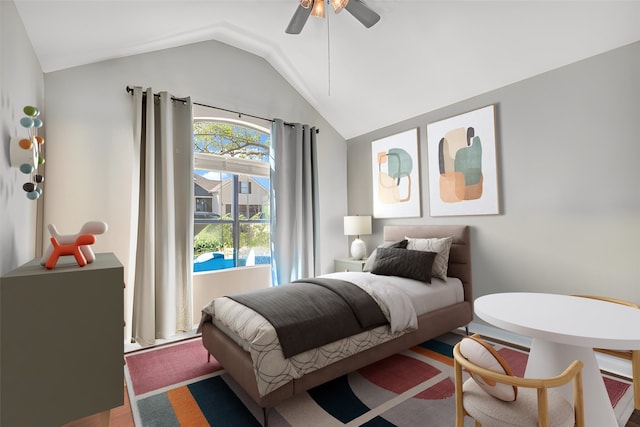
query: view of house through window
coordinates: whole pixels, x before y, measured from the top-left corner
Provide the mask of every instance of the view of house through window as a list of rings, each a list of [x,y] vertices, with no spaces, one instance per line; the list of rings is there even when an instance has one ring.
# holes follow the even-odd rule
[[[193,271],[197,272],[265,264],[270,264],[270,226],[269,222],[270,200],[269,155],[270,134],[268,130],[251,123],[231,119],[194,117],[194,256]]]

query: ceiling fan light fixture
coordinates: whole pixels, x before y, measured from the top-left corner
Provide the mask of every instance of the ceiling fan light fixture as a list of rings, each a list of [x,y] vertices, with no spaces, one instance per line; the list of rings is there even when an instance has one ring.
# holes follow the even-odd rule
[[[345,9],[358,21],[367,28],[369,28],[376,24],[380,19],[380,15],[366,5],[363,0],[298,0],[298,5],[288,25],[284,31],[288,34],[300,34],[308,19],[311,15],[322,18],[325,18],[325,4],[331,4],[336,14]]]
[[[310,15],[323,18],[325,17],[324,6],[324,0],[314,0],[313,8]]]
[[[349,2],[349,0],[331,0],[331,3],[336,14],[340,12],[346,7]]]

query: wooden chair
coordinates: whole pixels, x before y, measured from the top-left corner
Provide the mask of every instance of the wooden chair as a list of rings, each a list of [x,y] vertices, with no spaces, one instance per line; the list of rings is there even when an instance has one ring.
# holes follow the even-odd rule
[[[584,411],[582,381],[582,361],[575,360],[564,372],[557,376],[548,378],[521,378],[507,374],[483,368],[467,359],[461,354],[461,342],[456,344],[453,351],[454,359],[456,427],[464,427],[464,416],[469,416],[475,420],[476,427],[480,427],[483,423],[487,426],[531,426],[546,427],[558,425],[584,427]],[[513,401],[504,401],[489,394],[473,377],[474,375],[490,385],[503,384],[514,387]],[[558,392],[550,389],[568,384],[573,381],[573,404],[569,402]],[[463,368],[472,376],[463,384]]]
[[[609,355],[631,361],[632,371],[632,380],[634,396],[634,406],[636,410],[640,410],[640,350],[626,350],[593,349],[596,351]],[[628,306],[638,309],[640,309],[640,305],[627,301],[608,297],[587,295],[575,295],[575,296],[600,300]]]

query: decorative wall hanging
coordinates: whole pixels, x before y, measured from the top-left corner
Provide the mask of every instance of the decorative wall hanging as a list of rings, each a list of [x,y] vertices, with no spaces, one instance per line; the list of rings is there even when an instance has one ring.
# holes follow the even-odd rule
[[[491,105],[483,108],[433,123],[427,125],[428,162],[429,168],[430,207],[430,216],[499,214],[497,179],[495,125],[495,106]]]
[[[421,217],[420,186],[419,177],[417,128],[381,139],[372,142],[373,215],[377,218]]]
[[[11,166],[16,167],[23,173],[29,176],[29,181],[24,184],[22,188],[26,193],[27,198],[34,200],[38,199],[42,193],[42,189],[39,185],[44,181],[44,177],[38,173],[38,166],[43,164],[45,160],[40,154],[41,145],[44,143],[44,139],[37,135],[38,129],[43,126],[43,122],[39,118],[40,112],[36,107],[30,106],[25,106],[23,110],[26,116],[20,120],[20,124],[27,129],[28,137],[14,136],[10,142],[10,152]]]

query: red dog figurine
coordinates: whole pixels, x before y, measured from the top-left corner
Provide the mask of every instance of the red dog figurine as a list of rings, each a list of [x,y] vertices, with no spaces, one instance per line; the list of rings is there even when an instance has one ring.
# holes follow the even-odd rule
[[[81,246],[92,245],[95,243],[96,239],[94,235],[88,234],[83,234],[78,236],[73,244],[60,245],[58,241],[55,237],[51,237],[51,241],[53,248],[51,255],[44,266],[48,269],[53,269],[55,266],[60,256],[73,255],[81,268],[87,264],[87,260],[81,250]]]

